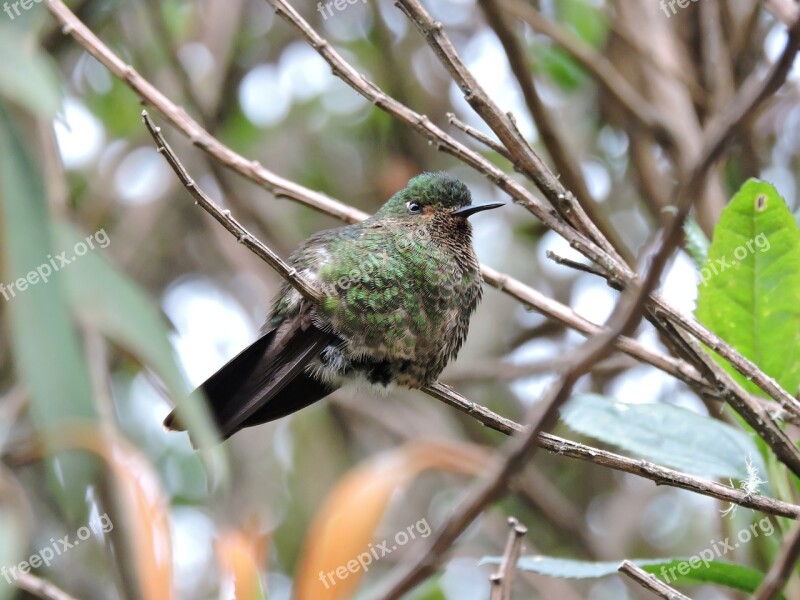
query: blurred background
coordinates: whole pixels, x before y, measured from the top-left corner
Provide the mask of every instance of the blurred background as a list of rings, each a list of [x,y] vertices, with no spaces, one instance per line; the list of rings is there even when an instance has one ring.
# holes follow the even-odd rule
[[[256,338],[281,279],[196,205],[157,152],[141,121],[138,96],[69,36],[41,3],[0,13],[3,182],[6,197],[0,233],[0,279],[7,284],[94,234],[95,247],[51,279],[0,303],[0,437],[7,457],[2,470],[2,564],[14,565],[106,514],[114,524],[34,572],[77,598],[159,597],[157,582],[171,580],[176,598],[231,598],[242,578],[253,577],[269,599],[368,597],[393,567],[422,551],[422,524],[415,539],[330,589],[320,582],[316,564],[345,565],[356,548],[388,539],[422,521],[434,531],[505,437],[420,393],[399,391],[382,398],[349,388],[282,421],[242,431],[209,458],[194,453],[185,434],[164,432],[161,422],[176,401]],[[547,251],[579,261],[577,253],[485,179],[355,93],[266,1],[82,0],[65,3],[109,48],[226,145],[279,175],[371,213],[418,172],[444,170],[466,181],[476,202],[505,201],[509,207],[474,218],[475,246],[481,262],[509,274],[596,323],[604,322],[618,296],[602,279],[549,261]],[[564,141],[586,195],[633,258],[661,222],[679,166],[651,134],[637,128],[586,68],[536,25],[542,18],[610,65],[679,132],[679,154],[695,153],[703,126],[753,72],[765,72],[784,46],[787,27],[758,1],[705,0],[674,11],[652,0],[505,0],[499,4],[512,21],[546,111]],[[723,518],[724,503],[560,456],[540,453],[504,501],[494,504],[460,539],[443,571],[415,592],[413,598],[488,599],[490,567],[476,564],[482,557],[502,554],[510,514],[528,526],[524,553],[600,561],[692,555],[758,519],[745,509]],[[308,2],[295,7],[353,66],[388,92],[512,174],[507,161],[449,124],[447,113],[488,134],[414,26],[392,3],[364,0],[327,12]],[[441,377],[469,398],[517,421],[539,400],[564,356],[585,338],[487,286],[464,349]],[[784,90],[744,132],[696,205],[696,228],[710,238],[722,207],[748,176],[769,180],[795,212],[800,148],[799,68],[795,67]],[[197,184],[284,258],[308,235],[342,222],[258,187],[215,162],[150,111]],[[546,161],[549,156],[498,39],[473,0],[425,0],[474,75]],[[710,408],[681,381],[615,353],[577,388],[629,403],[667,403],[707,416]],[[618,576],[573,581],[520,572],[514,597],[607,600],[647,597]],[[682,249],[664,277],[663,292],[680,309],[693,312],[699,274]],[[724,558],[763,569],[778,537],[755,540]],[[745,596],[711,586],[692,588],[693,599],[739,598]],[[644,345],[667,352],[648,324],[637,335]],[[0,598],[28,597],[1,578]],[[589,441],[559,424],[558,435]]]

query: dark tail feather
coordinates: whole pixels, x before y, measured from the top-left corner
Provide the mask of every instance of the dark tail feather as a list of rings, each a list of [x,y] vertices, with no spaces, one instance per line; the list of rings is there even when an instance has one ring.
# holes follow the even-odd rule
[[[307,406],[331,393],[334,389],[313,379],[304,372],[306,366],[328,345],[336,340],[335,336],[306,323],[302,326],[294,327],[288,324],[267,332],[227,363],[200,387],[209,403],[209,407],[222,439],[226,439],[244,427],[265,423],[290,414]],[[165,427],[172,430],[183,430],[174,410],[164,421]]]

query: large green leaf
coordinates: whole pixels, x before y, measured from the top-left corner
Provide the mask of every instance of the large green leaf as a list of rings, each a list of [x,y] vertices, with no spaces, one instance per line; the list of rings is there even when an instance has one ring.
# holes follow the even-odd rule
[[[0,96],[12,101],[29,112],[48,118],[54,117],[60,104],[60,87],[56,71],[49,57],[40,50],[34,42],[34,37],[22,27],[7,22],[4,13],[0,21],[0,61]]]
[[[707,262],[701,272],[696,315],[699,320],[776,380],[788,392],[795,395],[800,385],[800,255],[800,232],[784,201],[770,183],[752,179],[746,182],[723,211],[715,230]],[[720,359],[721,363],[751,392],[760,393],[757,387]]]
[[[765,471],[762,459],[755,444],[749,435],[720,421],[699,415],[686,409],[666,404],[632,404],[620,402],[600,395],[585,394],[574,396],[562,410],[562,419],[571,429],[588,436],[616,446],[665,466],[706,478],[731,478],[744,479],[748,477],[747,464],[749,459],[763,475]]]
[[[693,556],[688,558],[642,559],[634,559],[630,561],[650,573],[656,575],[671,585],[695,585],[712,583],[747,592],[754,592],[764,577],[763,573],[745,566]],[[579,579],[597,578],[617,574],[622,561],[592,562],[541,556],[520,557],[517,564],[518,569],[555,577]],[[502,557],[484,557],[479,564],[500,564]],[[712,556],[714,552],[709,548],[702,552]]]
[[[58,277],[44,280],[42,274],[61,249],[54,243],[42,181],[43,177],[31,156],[19,128],[11,119],[9,112],[0,99],[0,220],[4,237],[2,251],[1,301],[7,302],[12,352],[18,375],[30,391],[32,419],[40,431],[54,430],[68,423],[88,425],[96,421],[89,374],[78,335],[72,322],[63,283]],[[59,456],[58,472],[50,462],[51,486],[67,512],[75,519],[83,518],[85,510],[85,494],[92,480],[93,464],[86,456]]]

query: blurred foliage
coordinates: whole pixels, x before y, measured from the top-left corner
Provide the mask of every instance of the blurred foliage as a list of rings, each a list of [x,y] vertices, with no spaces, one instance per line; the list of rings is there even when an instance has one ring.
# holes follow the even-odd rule
[[[268,598],[272,600],[366,597],[397,565],[422,551],[422,536],[327,589],[318,576],[346,565],[373,545],[424,521],[435,532],[475,476],[483,472],[503,437],[421,394],[394,390],[385,398],[350,389],[282,421],[243,432],[210,452],[194,453],[185,434],[165,433],[160,422],[173,405],[255,337],[281,280],[196,208],[156,152],[140,121],[140,99],[54,24],[43,2],[13,19],[0,16],[0,282],[8,285],[102,231],[110,239],[11,300],[0,299],[0,433],[7,465],[0,467],[0,567],[14,565],[107,511],[115,527],[34,572],[78,598]],[[226,144],[277,174],[371,212],[421,170],[447,170],[467,182],[477,202],[508,200],[489,182],[355,94],[263,0],[75,1],[69,6],[110,48]],[[792,392],[798,388],[797,233],[793,218],[800,179],[796,78],[752,126],[721,171],[721,199],[734,198],[719,219],[710,248],[705,238],[721,209],[703,197],[686,231],[687,244],[666,276],[662,292],[680,308],[697,316]],[[714,540],[749,528],[758,516],[745,510],[723,518],[718,502],[555,455],[540,455],[507,498],[493,505],[462,535],[446,568],[410,595],[415,600],[486,600],[490,567],[477,567],[478,558],[502,552],[509,513],[529,527],[526,554],[564,556],[520,565],[535,572],[574,578],[585,567],[605,576],[625,556],[691,556]],[[793,502],[794,481],[768,452],[759,457],[745,427],[674,379],[645,365],[599,370],[580,383],[594,403],[578,398],[555,433],[578,434],[631,454],[713,478],[742,477],[748,455],[779,497]],[[583,68],[560,47],[523,24],[517,30],[541,94],[587,182],[593,200],[631,250],[638,252],[669,209],[653,199],[638,170],[646,158],[660,170],[656,188],[677,176],[659,147],[642,147],[641,133],[620,118]],[[369,1],[323,18],[313,3],[296,7],[359,71],[512,174],[508,161],[447,125],[447,112],[486,132],[413,26],[390,4]],[[504,367],[541,367],[575,349],[582,338],[488,288],[463,351],[444,377],[472,400],[520,420],[552,381],[555,367],[510,377]],[[647,98],[679,103],[644,81],[675,58],[694,113],[687,123],[704,121],[713,105],[702,65],[696,5],[657,25],[676,30],[682,53],[654,45],[637,72],[618,7],[601,0],[541,2],[542,14],[606,58]],[[594,322],[603,322],[618,295],[599,279],[546,260],[546,251],[576,258],[569,246],[519,208],[511,207],[475,221],[475,244],[482,261],[523,281]],[[166,135],[197,182],[283,257],[307,235],[337,224],[332,218],[280,198],[221,168],[162,122]],[[550,160],[496,41],[474,1],[425,0],[477,77],[504,110],[511,112],[537,152]],[[693,570],[690,583],[713,583],[751,592],[773,560],[780,536],[760,536],[708,568]],[[519,575],[520,598],[645,598],[613,577],[563,581]],[[735,57],[734,84],[739,85],[781,27],[766,15],[755,22]],[[754,251],[697,287],[698,276],[762,232],[771,243],[769,252]],[[636,333],[649,346],[668,352],[649,324]],[[186,420],[209,426],[200,402]],[[0,600],[13,597],[15,589],[0,578]],[[706,586],[694,598],[720,598]],[[655,557],[652,568],[673,565]],[[767,198],[762,211],[753,198]]]

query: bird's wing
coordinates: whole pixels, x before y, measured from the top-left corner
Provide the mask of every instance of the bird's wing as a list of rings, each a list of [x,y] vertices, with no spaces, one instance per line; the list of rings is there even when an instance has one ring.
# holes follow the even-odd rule
[[[301,409],[329,394],[333,389],[304,374],[304,368],[328,345],[336,341],[336,335],[317,328],[308,316],[308,311],[302,311],[296,316],[265,332],[255,341],[211,376],[200,388],[208,401],[212,416],[222,438],[226,439],[242,428],[276,419]],[[182,430],[174,411],[165,420],[164,425],[169,429]]]

